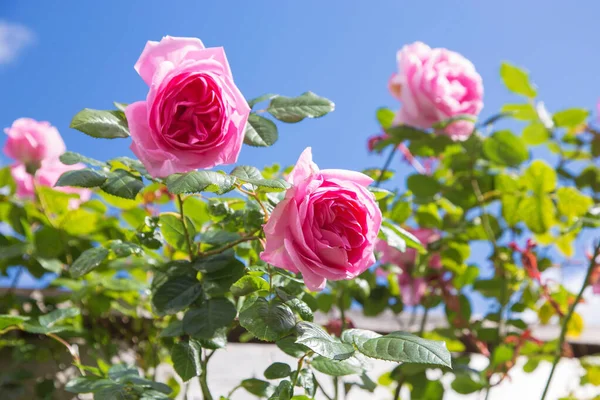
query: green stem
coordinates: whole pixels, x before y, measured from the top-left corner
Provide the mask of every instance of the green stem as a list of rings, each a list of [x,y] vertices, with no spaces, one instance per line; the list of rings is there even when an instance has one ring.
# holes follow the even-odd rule
[[[207,368],[208,362],[214,353],[214,351],[211,353],[206,355],[202,361],[201,360],[202,365],[202,369],[201,373],[199,377],[199,381],[203,397],[203,400],[213,400],[213,397],[208,386],[207,379]]]
[[[486,390],[486,394],[484,400],[488,400],[491,392],[491,386],[488,386]]]
[[[394,394],[394,400],[398,400],[400,399],[401,389],[403,384],[400,380],[397,384]]]
[[[299,375],[303,366],[304,360],[307,356],[308,354],[309,353],[305,354],[298,360],[297,367],[297,369],[292,382],[292,395],[294,390],[294,389],[298,381]]]
[[[498,256],[499,252],[499,247],[492,229],[490,221],[485,208],[485,200],[480,188],[477,180],[474,177],[471,182],[478,204],[481,209],[481,219],[484,230],[494,249],[494,256]],[[497,331],[498,333],[498,340],[501,341],[503,336],[504,314],[507,302],[508,290],[508,282],[506,278],[506,273],[502,260],[494,263],[497,267],[497,269],[501,283],[500,303],[498,327]]]
[[[580,302],[584,292],[588,285],[592,274],[596,266],[596,259],[600,253],[600,243],[599,241],[595,248],[593,255],[590,260],[585,279],[579,292],[575,300],[570,306],[567,314],[563,320],[555,357],[553,361],[552,367],[542,395],[541,400],[545,399],[558,363],[562,355],[562,351],[565,340],[569,322],[573,315],[577,304]]]
[[[334,400],[338,400],[339,398],[339,379],[338,377],[334,377],[333,382],[334,380]]]
[[[212,255],[219,254],[239,244],[247,241],[260,240],[260,237],[256,236],[245,236],[219,248],[211,250],[204,252],[201,253],[200,256],[204,257]]]
[[[315,376],[314,380],[316,384],[318,389],[320,389],[324,396],[329,400],[333,400],[333,398],[327,394],[322,386],[319,381],[318,381]]]
[[[177,195],[178,202],[181,219],[181,221],[185,236],[189,254],[190,258],[190,261],[193,261],[194,257],[194,253],[193,252],[191,239],[187,228],[186,219],[184,212],[183,201],[181,195]]]
[[[231,397],[234,393],[236,391],[243,386],[240,385],[235,386],[228,394],[227,397],[228,399],[231,398]]]
[[[385,172],[388,170],[392,160],[397,150],[397,146],[393,146],[393,148],[389,154],[379,175],[374,185],[375,187],[379,187],[383,179]]]
[[[428,306],[427,308],[426,306],[421,320],[419,331],[419,336],[421,336],[422,337],[425,331],[426,324],[428,316],[429,310]]]
[[[48,333],[50,334],[45,335],[55,340],[65,346],[67,350],[71,355],[75,364],[79,370],[82,376],[86,375],[84,370],[81,366],[81,361],[78,353],[76,349],[75,349],[67,342],[63,339],[56,335],[52,333]]]

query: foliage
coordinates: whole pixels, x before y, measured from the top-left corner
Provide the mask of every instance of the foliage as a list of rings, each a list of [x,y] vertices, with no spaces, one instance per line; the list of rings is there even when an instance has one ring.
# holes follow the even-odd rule
[[[396,362],[378,382],[399,394],[398,388],[409,387],[412,398],[441,399],[447,389],[463,394],[490,390],[508,377],[517,357],[526,356],[528,373],[541,361],[562,356],[564,338],[581,333],[583,320],[574,310],[578,297],[559,284],[548,285],[539,275],[555,261],[545,256],[550,248],[571,258],[576,240],[587,230],[599,228],[600,172],[598,165],[600,133],[589,123],[587,110],[578,109],[561,110],[548,117],[540,111],[536,88],[522,69],[503,63],[500,74],[509,90],[526,98],[520,103],[504,105],[501,113],[480,124],[466,140],[460,141],[408,126],[391,127],[390,110],[379,109],[377,117],[387,135],[374,149],[403,155],[417,170],[406,179],[406,193],[378,188],[383,181],[396,186],[389,168],[364,170],[377,180],[372,190],[385,218],[379,237],[412,261],[408,270],[383,260],[354,280],[329,282],[324,292],[312,293],[304,287],[300,276],[264,263],[259,256],[264,247],[263,225],[290,185],[285,178],[290,170],[275,164],[261,169],[240,165],[228,171],[195,171],[153,179],[139,161],[123,157],[101,162],[69,151],[61,156],[63,164],[85,163],[87,168],[64,173],[56,186],[94,188],[95,198],[69,208],[70,194],[39,186],[33,200],[18,197],[8,167],[0,171],[0,221],[5,228],[0,236],[0,272],[12,268],[40,277],[49,272],[57,276],[50,285],[58,291],[43,301],[29,301],[10,288],[2,300],[0,320],[3,347],[11,348],[14,374],[0,380],[1,390],[18,392],[36,378],[18,374],[25,360],[42,359],[64,345],[73,359],[69,383],[37,379],[37,384],[48,388],[38,398],[51,399],[53,390],[94,394],[96,399],[166,399],[185,389],[185,382],[198,377],[205,399],[213,399],[207,384],[209,361],[240,330],[244,338],[270,342],[298,360],[295,366],[275,362],[264,371],[264,379],[248,378],[231,391],[243,390],[257,397],[274,399],[311,398],[322,388],[313,372],[329,375],[347,390],[373,391],[376,384],[368,375],[370,359]],[[245,130],[245,144],[264,148],[277,142],[279,127],[266,113],[279,122],[294,123],[323,116],[335,109],[332,102],[309,91],[295,98],[268,94],[249,101],[251,107],[267,101],[266,109],[252,112]],[[115,111],[85,109],[76,115],[71,126],[92,137],[119,140],[130,136],[121,105]],[[409,332],[376,332],[348,328],[345,312],[355,303],[369,316],[418,312],[420,329]],[[561,339],[543,343],[533,338],[521,315],[526,312],[537,314],[542,324],[554,319],[567,328]],[[314,313],[335,310],[340,315],[338,330],[314,323]],[[582,382],[600,386],[598,362],[585,360]],[[171,363],[178,378],[162,383],[152,379],[157,367],[162,362]],[[426,318],[431,312],[445,313],[449,327],[426,330]],[[491,362],[481,371],[468,368],[469,352],[484,354]],[[428,368],[455,375],[450,388],[428,378]],[[490,309],[477,315],[471,313],[473,292],[489,301]],[[556,165],[533,157],[540,145],[556,155]],[[123,356],[120,342],[135,354],[135,366],[113,361]],[[469,257],[474,243],[484,243],[488,250],[486,259]],[[426,228],[438,233],[433,242],[420,239],[414,228]],[[423,291],[414,304],[406,303],[407,294],[419,284]],[[34,337],[46,338],[38,350],[22,344]],[[433,166],[424,170],[419,158]],[[524,246],[528,238],[540,244]]]

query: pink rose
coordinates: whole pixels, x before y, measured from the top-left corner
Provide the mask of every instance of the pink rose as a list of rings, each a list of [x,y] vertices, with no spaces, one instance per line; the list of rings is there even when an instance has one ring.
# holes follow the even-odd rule
[[[149,41],[134,68],[149,86],[149,90],[146,101],[135,102],[127,107],[125,112],[133,142],[130,148],[143,163],[152,176],[164,177],[174,173],[182,173],[201,168],[210,168],[218,165],[235,163],[241,148],[250,108],[235,84],[223,48],[205,48],[201,41],[195,38],[180,38],[166,36],[159,42]]]
[[[56,158],[66,151],[65,144],[60,135],[57,129],[48,122],[41,122],[28,118],[21,118],[14,121],[10,128],[5,128],[4,131],[8,136],[4,149],[5,154],[21,163],[27,164],[32,163],[38,163],[45,159]]]
[[[416,250],[412,249],[407,249],[404,253],[388,245],[386,241],[378,239],[376,243],[375,249],[380,255],[379,259],[382,264],[392,264],[401,268],[401,273],[398,278],[402,300],[405,305],[414,306],[419,304],[425,292],[427,285],[426,280],[422,277],[413,277],[412,272],[416,262],[417,254]],[[423,244],[426,245],[439,239],[440,235],[435,231],[431,229],[419,229],[408,230]],[[436,269],[442,268],[440,255],[436,253],[429,260],[429,267]]]
[[[367,176],[358,172],[343,170],[320,170],[312,160],[311,148],[307,148],[302,154],[288,178],[293,187],[287,190],[285,198],[277,205],[264,228],[266,239],[265,249],[260,256],[263,261],[295,273],[301,272],[308,290],[323,290],[327,279],[334,280],[352,279],[362,273],[375,262],[373,251],[381,223],[382,216],[373,196],[366,188],[373,180]]]
[[[469,115],[475,118],[483,108],[483,86],[482,79],[471,62],[458,53],[442,48],[433,49],[421,42],[417,42],[410,45],[404,46],[397,54],[399,72],[393,75],[389,83],[389,89],[394,96],[402,102],[402,107],[397,114],[394,123],[399,124],[405,124],[424,129],[430,128],[437,123],[461,115]],[[465,140],[472,133],[474,124],[469,121],[464,120],[453,122],[442,131],[454,140]]]
[[[59,177],[65,172],[85,168],[84,164],[65,165],[58,160],[43,160],[40,167],[35,174],[35,185],[39,186],[54,187]],[[17,195],[23,198],[33,198],[35,194],[34,179],[32,175],[27,172],[24,164],[18,163],[11,166],[11,174],[16,184],[17,190]],[[79,194],[79,200],[73,199],[69,203],[70,208],[77,208],[80,203],[89,200],[92,192],[88,189],[71,187],[56,187],[55,190],[61,191],[67,193]]]

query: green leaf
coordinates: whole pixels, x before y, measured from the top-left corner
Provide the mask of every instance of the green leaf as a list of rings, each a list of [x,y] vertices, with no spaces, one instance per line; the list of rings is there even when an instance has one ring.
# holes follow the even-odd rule
[[[81,376],[70,380],[65,386],[65,390],[72,393],[93,393],[105,388],[110,387],[116,384],[110,380],[88,375],[89,376]]]
[[[61,187],[65,186],[91,188],[100,186],[108,179],[104,174],[88,168],[84,168],[84,169],[68,171],[62,174],[54,186],[57,187]]]
[[[497,164],[505,166],[515,167],[527,160],[529,156],[527,148],[523,140],[513,134],[510,130],[495,131],[490,137],[486,138],[483,144],[483,151],[486,157],[491,161]]]
[[[295,342],[296,338],[293,336],[288,336],[281,339],[276,342],[277,347],[286,354],[292,357],[299,358],[305,355],[310,349],[303,345]]]
[[[291,374],[292,370],[288,364],[279,362],[275,362],[268,367],[264,372],[265,379],[279,379],[287,377]]]
[[[88,249],[81,254],[77,259],[69,268],[70,275],[74,278],[79,278],[84,275],[90,272],[97,267],[102,264],[109,254],[108,250],[102,247],[97,247]]]
[[[319,96],[311,92],[306,92],[299,96],[294,98],[283,96],[279,96],[272,99],[267,109],[270,114],[277,119],[284,122],[293,123],[299,122],[306,118],[316,118],[321,117],[334,110],[335,106],[334,103],[327,99]]]
[[[525,127],[522,133],[523,140],[530,145],[539,145],[547,142],[550,137],[550,133],[546,127],[540,122],[534,122],[529,125]]]
[[[486,385],[482,382],[477,382],[469,375],[465,374],[461,374],[457,376],[451,384],[453,390],[460,394],[466,395],[482,390]]]
[[[187,334],[207,339],[213,338],[219,330],[230,325],[236,317],[237,312],[235,307],[228,299],[222,298],[215,298],[205,301],[199,308],[191,308],[185,315],[183,321],[184,330]]]
[[[129,105],[126,103],[118,102],[114,101],[116,102],[113,102],[114,106],[116,107],[118,111],[120,111],[124,113],[126,108]]]
[[[276,125],[270,120],[254,113],[250,113],[245,130],[244,143],[251,146],[260,147],[268,147],[273,145],[278,139],[278,130]]]
[[[507,104],[503,105],[501,109],[503,113],[509,114],[514,118],[519,120],[530,121],[538,121],[539,117],[537,112],[533,105],[529,103],[525,103],[521,104]]]
[[[123,400],[131,400],[132,398],[129,391],[125,385],[121,384],[115,384],[109,387],[103,388],[98,391],[94,393],[94,400],[116,400],[114,399]]]
[[[257,104],[271,99],[278,96],[277,94],[268,93],[263,95],[262,95],[247,101],[249,106],[252,108]]]
[[[285,306],[286,305],[295,312],[305,321],[313,322],[314,317],[313,312],[309,306],[303,301],[297,298],[290,298],[285,301]]]
[[[62,163],[66,165],[73,165],[78,163],[82,163],[86,164],[100,168],[107,168],[108,166],[106,163],[93,159],[87,157],[75,152],[68,151],[63,153],[59,158]]]
[[[354,357],[339,361],[330,359],[322,356],[316,356],[311,362],[311,366],[316,370],[327,375],[334,376],[344,376],[348,375],[359,374],[363,371],[362,364]]]
[[[425,247],[420,242],[418,238],[398,225],[388,220],[383,220],[380,233],[390,246],[394,247],[403,253],[406,249],[406,247],[412,248],[417,250],[421,253],[425,253],[426,251]]]
[[[188,240],[193,243],[193,239],[195,235],[195,231],[192,223],[188,220],[186,225],[189,236],[187,239],[180,215],[173,213],[164,213],[159,215],[159,223],[163,237],[168,244],[178,250],[189,251],[188,246]]]
[[[195,279],[191,279],[187,276],[173,276],[168,278],[166,282],[159,286],[154,293],[152,297],[152,303],[156,310],[161,314],[172,314],[184,309],[192,304],[200,295],[202,291],[202,285]]]
[[[276,300],[270,302],[263,298],[258,298],[255,300],[245,304],[239,315],[239,319],[240,325],[246,329],[256,337],[261,340],[266,341],[276,341],[290,332],[296,323],[296,319],[291,309],[284,304]]]
[[[393,206],[389,216],[389,219],[395,223],[398,224],[404,223],[411,215],[412,213],[411,203],[406,201],[398,200]]]
[[[56,333],[67,330],[70,327],[64,326],[53,326],[51,327],[43,326],[38,323],[34,322],[30,323],[27,322],[23,324],[23,330],[30,333],[38,334],[42,334],[46,335],[52,333]]]
[[[280,382],[278,386],[275,390],[273,394],[269,398],[269,400],[289,400],[292,396],[293,389],[290,380],[285,380]],[[310,400],[307,396],[294,396],[293,399],[298,400]]]
[[[188,381],[192,378],[200,375],[202,369],[201,364],[201,352],[202,350],[199,344],[195,340],[191,340],[188,342],[181,342],[176,344],[171,351],[171,357],[173,364],[175,370],[184,382]]]
[[[234,296],[245,296],[251,293],[258,291],[265,291],[269,290],[269,283],[262,278],[254,276],[246,275],[240,279],[231,286],[231,291]]]
[[[224,174],[212,171],[193,171],[185,174],[174,174],[167,177],[166,182],[167,187],[170,193],[175,194],[179,194],[198,193],[204,191],[214,192],[221,194],[231,190],[235,184],[235,178]]]
[[[85,108],[74,116],[71,122],[70,127],[80,131],[90,136],[97,138],[104,138],[108,139],[121,138],[126,138],[130,136],[126,120],[120,111],[113,111],[97,110]]]
[[[34,239],[36,255],[46,259],[56,258],[63,254],[65,244],[62,238],[59,230],[50,226],[43,226],[34,233]]]
[[[447,349],[444,342],[440,342],[423,339],[417,336],[403,332],[394,332],[384,336],[367,340],[360,346],[359,351],[366,356],[378,359],[390,361],[412,363],[419,363],[445,366],[451,368],[451,357],[450,353]]]
[[[275,386],[272,385],[268,382],[258,379],[253,378],[249,379],[246,379],[241,382],[241,386],[250,393],[256,396],[261,397],[268,397],[272,395],[275,390]]]
[[[387,129],[392,127],[394,118],[395,118],[395,112],[388,108],[382,107],[376,110],[376,116],[378,122],[383,129]]]
[[[436,179],[428,175],[414,174],[407,177],[407,188],[413,192],[416,196],[420,197],[429,198],[434,196],[440,191],[441,187],[440,183]]]
[[[55,324],[65,319],[74,317],[80,315],[80,310],[74,307],[70,307],[72,308],[58,309],[54,310],[47,314],[40,316],[38,320],[41,326],[50,327]]]
[[[217,296],[226,294],[234,283],[240,279],[244,275],[245,265],[235,257],[234,250],[229,251],[195,261],[194,268],[203,273],[203,287],[206,293],[211,296]]]
[[[60,215],[65,215],[69,210],[69,201],[74,198],[78,198],[79,196],[75,194],[70,194],[66,193],[53,189],[49,187],[41,186],[37,186],[36,190],[41,202],[45,207],[46,213]]]
[[[277,190],[277,191],[286,190],[292,186],[284,180],[280,178],[276,179],[264,179],[261,173],[257,168],[249,166],[237,166],[230,174],[235,177],[244,182],[252,184],[260,187],[264,187]]]
[[[500,71],[500,74],[505,85],[511,92],[525,96],[529,98],[534,98],[536,95],[536,91],[529,79],[528,73],[522,69],[503,61]]]
[[[298,335],[296,342],[304,345],[312,350],[316,353],[327,358],[335,360],[343,360],[351,357],[354,353],[354,346],[342,342],[338,339],[333,337],[318,325],[308,322],[299,322],[297,325]]]
[[[560,213],[568,218],[576,218],[584,216],[593,205],[593,200],[588,196],[580,192],[576,188],[570,187],[561,187],[557,189],[556,194],[558,201],[558,210]]]
[[[361,349],[364,343],[368,340],[381,337],[382,335],[372,331],[360,329],[347,329],[342,332],[342,336],[341,338],[343,342],[353,345],[357,349],[362,352]]]
[[[572,108],[557,112],[552,116],[555,126],[560,127],[573,128],[581,125],[585,123],[589,115],[589,111],[585,109],[579,108]]]
[[[202,348],[215,350],[225,347],[227,343],[227,339],[228,327],[223,327],[225,328],[218,329],[213,337],[209,339],[197,337],[194,337],[200,344]]]
[[[101,187],[103,191],[114,196],[132,200],[135,199],[140,190],[145,186],[141,178],[130,173],[130,172],[123,169],[116,169],[109,173],[105,182]]]
[[[30,318],[26,316],[15,315],[11,315],[3,314],[4,315],[0,315],[0,330],[4,330],[6,328],[10,326],[14,326],[19,325],[24,322],[29,320]]]
[[[169,325],[160,332],[159,337],[176,337],[183,336],[185,332],[184,333],[183,326],[183,321],[174,319],[169,324]]]
[[[108,372],[108,375],[111,380],[121,383],[128,379],[132,377],[139,377],[139,372],[137,368],[133,366],[129,366],[125,364],[116,364],[111,366]]]
[[[534,160],[530,165],[522,176],[521,181],[526,187],[534,192],[534,194],[541,195],[546,194],[555,190],[557,182],[557,176],[556,171],[545,162],[541,160]]]

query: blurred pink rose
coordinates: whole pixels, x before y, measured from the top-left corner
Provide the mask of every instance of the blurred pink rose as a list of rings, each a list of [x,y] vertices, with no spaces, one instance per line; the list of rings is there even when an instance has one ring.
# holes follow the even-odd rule
[[[167,36],[159,42],[149,41],[134,68],[150,87],[146,100],[133,103],[126,108],[126,114],[133,142],[130,148],[143,163],[152,176],[164,177],[174,173],[186,172],[200,168],[209,168],[219,165],[236,163],[239,154],[250,109],[246,101],[234,83],[231,71],[223,48],[205,48],[200,39],[171,37]]]
[[[404,46],[397,54],[399,72],[392,75],[388,85],[392,95],[402,102],[402,106],[397,114],[394,123],[399,124],[405,124],[424,129],[430,128],[437,123],[461,115],[469,115],[475,118],[483,108],[483,84],[482,79],[471,62],[458,53],[442,48],[433,49],[421,42],[417,42],[410,45]],[[469,121],[455,121],[442,131],[454,140],[465,140],[472,133],[474,124]]]
[[[375,246],[375,250],[380,254],[379,261],[384,264],[391,264],[400,267],[401,273],[398,278],[401,292],[402,300],[405,305],[414,306],[419,304],[424,294],[427,287],[427,283],[423,277],[413,277],[412,272],[416,262],[417,252],[413,249],[408,249],[403,253],[393,247],[389,246],[385,240],[378,239]],[[420,229],[409,230],[422,244],[426,245],[439,239],[440,235],[435,230],[418,228]],[[441,269],[441,262],[440,255],[436,253],[429,260],[429,267],[436,269]]]
[[[41,122],[28,118],[21,118],[14,121],[11,127],[3,129],[8,137],[4,147],[4,152],[7,156],[12,158],[23,164],[38,163],[45,159],[51,159],[56,158],[66,151],[65,144],[57,129],[48,122]]]
[[[359,275],[375,262],[373,251],[381,223],[382,216],[374,197],[366,188],[373,180],[367,176],[358,172],[343,170],[320,170],[312,160],[311,148],[307,148],[302,154],[288,178],[293,187],[287,190],[285,198],[277,205],[264,228],[266,239],[265,249],[260,256],[263,261],[295,273],[301,272],[307,287],[312,291],[324,289],[327,280],[338,280],[351,279]]]
[[[40,167],[35,174],[35,185],[40,186],[53,187],[57,180],[65,172],[85,168],[85,164],[66,165],[57,160],[43,160]],[[18,163],[11,166],[11,174],[17,186],[17,196],[25,198],[33,198],[35,194],[34,181],[33,176],[28,173],[24,164]],[[56,187],[55,190],[61,191],[67,193],[79,194],[79,200],[73,198],[69,203],[70,208],[77,208],[80,203],[90,199],[92,192],[88,189],[72,187]]]

